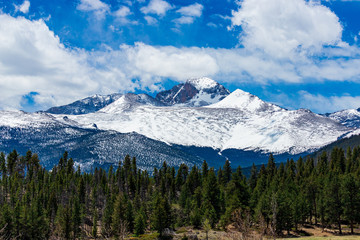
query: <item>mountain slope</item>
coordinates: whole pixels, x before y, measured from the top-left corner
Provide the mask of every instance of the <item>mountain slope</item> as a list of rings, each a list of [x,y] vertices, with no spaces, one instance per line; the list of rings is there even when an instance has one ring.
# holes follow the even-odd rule
[[[295,154],[316,149],[335,141],[352,130],[326,117],[315,114],[308,110],[300,109],[293,112],[265,102],[254,96],[241,90],[237,90],[219,102],[205,107],[162,107],[146,105],[134,105],[130,108],[125,108],[123,99],[118,100],[97,112],[89,114],[67,117],[81,125],[88,125],[94,122],[99,129],[112,130],[124,133],[135,132],[165,143],[187,146],[208,147],[221,150],[230,149],[237,149],[249,151],[260,151],[266,153],[271,152],[280,154],[286,152]]]
[[[88,113],[95,112],[108,105],[120,98],[123,94],[113,93],[115,94],[105,95],[96,95],[79,100],[67,105],[55,107],[53,107],[45,111],[45,112],[55,114],[69,114],[73,115],[84,114]]]
[[[336,141],[327,145],[312,153],[308,156],[314,157],[316,160],[324,151],[326,152],[329,157],[331,153],[331,152],[335,147],[340,148],[341,148],[346,152],[349,146],[352,150],[355,146],[356,147],[360,146],[360,135],[356,134],[358,135],[351,135],[353,136],[343,138]]]
[[[171,166],[178,166],[182,162],[189,164],[199,164],[204,160],[209,160],[213,166],[221,166],[227,158],[236,165],[249,166],[254,162],[259,163],[266,162],[269,152],[274,153],[281,160],[300,154],[309,153],[338,140],[359,133],[360,130],[334,120],[329,117],[316,114],[304,109],[290,111],[262,100],[256,96],[238,89],[230,94],[223,86],[208,78],[190,79],[185,83],[176,86],[171,90],[160,93],[154,98],[146,94],[117,94],[106,96],[95,96],[77,101],[54,112],[65,114],[10,112],[1,112],[0,121],[0,150],[9,151],[14,148],[24,151],[28,149],[38,152],[49,168],[65,150],[69,151],[78,163],[87,168],[99,165],[105,166],[116,162],[126,154],[136,156],[141,167],[151,171],[153,167],[159,167],[165,159]]]
[[[239,109],[245,112],[253,113],[260,112],[273,112],[285,110],[281,108],[276,105],[262,101],[261,99],[256,96],[244,91],[237,89],[221,101],[208,106],[206,107],[211,108],[232,108]]]
[[[329,114],[326,114],[328,117],[334,120],[339,122],[345,126],[350,127],[354,127],[359,128],[360,126],[360,108],[358,109],[350,109],[344,110]]]
[[[130,133],[124,134],[113,131],[105,131],[94,128],[80,128],[76,126],[68,118],[56,119],[49,114],[43,113],[26,113],[19,111],[14,112],[8,111],[3,111],[0,115],[0,151],[8,152],[15,149],[24,154],[28,150],[38,153],[43,165],[50,170],[58,161],[64,151],[68,151],[70,156],[75,160],[76,164],[80,164],[83,169],[88,170],[97,166],[107,167],[111,164],[117,165],[118,161],[123,159],[126,154],[137,157],[137,162],[140,168],[145,169],[152,172],[154,167],[160,168],[162,164],[165,160],[170,166],[178,166],[183,162],[190,165],[199,164],[204,160],[161,142],[156,141],[135,133]]]

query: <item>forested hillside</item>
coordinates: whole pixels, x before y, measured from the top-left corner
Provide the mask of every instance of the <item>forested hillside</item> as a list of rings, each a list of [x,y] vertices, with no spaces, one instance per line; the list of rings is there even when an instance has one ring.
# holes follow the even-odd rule
[[[8,155],[0,154],[0,239],[34,239],[59,238],[63,239],[110,238],[118,238],[122,239],[126,236],[145,236],[142,234],[151,234],[160,238],[171,238],[171,232],[183,226],[190,226],[207,231],[212,228],[227,230],[229,224],[245,238],[254,230],[261,235],[283,235],[292,230],[299,230],[303,224],[319,224],[323,227],[333,228],[341,234],[343,224],[349,225],[352,230],[360,221],[360,148],[356,147],[345,154],[342,149],[334,148],[328,157],[325,152],[317,159],[306,159],[290,160],[276,167],[275,160],[271,155],[267,164],[258,169],[254,166],[250,177],[246,180],[239,166],[233,173],[228,160],[223,167],[216,171],[204,162],[201,168],[195,166],[191,168],[183,164],[176,170],[164,163],[161,169],[155,169],[152,176],[136,167],[136,159],[128,156],[116,166],[111,167],[107,173],[102,169],[94,169],[90,174],[74,168],[73,160],[65,152],[58,164],[49,172],[40,165],[37,155],[29,152],[24,156],[19,156],[15,150]]]

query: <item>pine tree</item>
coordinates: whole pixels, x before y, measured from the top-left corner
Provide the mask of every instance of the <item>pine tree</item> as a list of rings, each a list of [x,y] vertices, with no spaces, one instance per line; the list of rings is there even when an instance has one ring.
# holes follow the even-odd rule
[[[6,164],[5,155],[2,151],[0,154],[0,174],[2,177],[3,179],[5,174],[6,176]]]
[[[327,167],[328,163],[327,155],[325,151],[323,151],[321,155],[318,159],[317,168],[318,174],[323,175],[327,172],[328,166]]]
[[[16,169],[18,162],[18,158],[19,156],[16,150],[13,150],[7,157],[7,169],[10,175],[13,175]]]
[[[344,216],[346,219],[350,224],[351,234],[355,233],[354,232],[354,226],[355,222],[359,222],[360,218],[360,206],[359,185],[355,180],[354,176],[351,174],[346,174],[342,182],[341,193],[342,191],[341,197],[342,195],[342,204],[344,212]]]
[[[138,236],[145,233],[146,223],[146,219],[143,212],[141,210],[136,216],[135,220],[135,224],[134,231],[135,235]]]
[[[156,193],[153,203],[152,210],[151,222],[153,229],[157,231],[161,237],[165,229],[170,227],[171,225],[171,210],[170,206],[166,197],[162,197],[159,193]]]
[[[5,239],[11,239],[13,235],[14,227],[15,227],[14,224],[12,216],[12,211],[9,205],[7,204],[5,204],[1,206],[0,211],[0,229],[2,229],[2,233],[0,234],[0,238]]]
[[[129,232],[133,232],[134,230],[134,214],[132,204],[130,200],[128,200],[126,204],[125,221],[127,222],[128,230]]]
[[[93,219],[92,234],[93,238],[95,238],[96,240],[97,236],[97,220],[98,216],[96,208],[93,211]]]
[[[228,160],[227,159],[223,167],[224,177],[225,184],[226,184],[231,180],[232,174],[232,170],[230,165],[230,161]]]
[[[209,171],[207,162],[204,160],[202,166],[202,175],[204,179],[207,177],[208,171]]]
[[[58,207],[57,220],[57,226],[60,237],[64,239],[70,239],[71,235],[71,229],[72,231],[71,222],[71,214],[70,209],[68,205],[65,205],[65,207],[63,207],[60,205],[59,209]]]
[[[108,194],[105,201],[105,206],[104,211],[102,217],[102,231],[103,235],[108,236],[112,235],[111,234],[112,216],[113,210],[114,212],[112,195]]]
[[[209,171],[204,183],[203,188],[203,205],[202,207],[205,214],[205,217],[208,217],[210,221],[214,224],[218,221],[220,210],[220,200],[219,202],[220,191],[213,167]]]
[[[119,236],[122,232],[124,232],[128,230],[127,225],[125,218],[126,210],[126,205],[125,198],[123,194],[118,194],[114,203],[114,210],[112,216],[112,221],[111,226],[112,232],[115,236]]]
[[[326,207],[325,206],[326,215],[327,219],[332,223],[337,223],[340,235],[341,234],[342,234],[341,222],[342,210],[342,205],[341,201],[340,188],[341,188],[339,179],[337,175],[333,175],[329,174],[327,178],[325,190],[326,190],[326,203],[325,201]]]
[[[269,156],[268,162],[267,165],[266,170],[268,174],[268,182],[271,182],[272,177],[274,177],[276,173],[276,167],[275,160],[272,153]]]
[[[251,173],[249,181],[249,185],[252,191],[253,190],[254,190],[256,186],[257,182],[257,169],[254,163],[253,164],[251,169]]]
[[[81,219],[81,209],[79,197],[81,196],[76,196],[74,200],[72,212],[72,216],[73,232],[74,238],[78,238],[80,234]]]

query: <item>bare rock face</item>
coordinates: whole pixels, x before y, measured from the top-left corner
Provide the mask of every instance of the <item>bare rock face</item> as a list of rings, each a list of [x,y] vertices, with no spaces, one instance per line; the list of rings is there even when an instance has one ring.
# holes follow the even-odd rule
[[[185,83],[174,86],[172,89],[165,91],[161,92],[156,95],[156,99],[168,106],[177,104],[181,103],[185,103],[191,100],[195,95],[199,93],[199,92],[194,86],[189,83]]]
[[[172,89],[158,93],[156,99],[161,102],[168,106],[178,105],[182,106],[191,107],[200,107],[209,105],[220,101],[230,94],[230,93],[225,87],[211,79],[203,77],[204,78],[193,78],[188,80],[184,83],[174,86]]]
[[[64,114],[77,115],[90,113],[95,112],[108,105],[112,103],[124,95],[117,93],[113,93],[115,94],[105,95],[96,95],[79,100],[67,105],[54,107],[51,108],[46,111],[45,112],[53,114]]]

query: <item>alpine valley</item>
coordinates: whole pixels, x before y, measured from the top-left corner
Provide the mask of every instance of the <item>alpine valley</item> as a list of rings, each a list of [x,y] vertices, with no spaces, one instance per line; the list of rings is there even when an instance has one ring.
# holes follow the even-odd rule
[[[8,152],[16,148],[22,155],[28,150],[38,153],[43,165],[50,169],[58,160],[64,151],[68,151],[76,163],[86,170],[99,166],[106,167],[115,164],[127,154],[136,157],[140,168],[152,171],[154,167],[161,167],[163,160],[171,166],[179,166],[182,162],[188,165],[201,164],[204,159],[212,166],[219,167],[228,159],[232,162],[232,168],[240,165],[244,167],[267,162],[269,154],[273,153],[277,161],[304,156],[338,140],[360,133],[360,109],[348,110],[323,115],[319,115],[305,109],[288,110],[264,101],[249,93],[238,89],[231,93],[222,85],[208,78],[195,78],[159,93],[154,97],[144,94],[113,94],[105,96],[97,95],[80,100],[65,106],[55,107],[43,112],[29,113],[21,111],[2,111],[0,115],[0,151]]]

